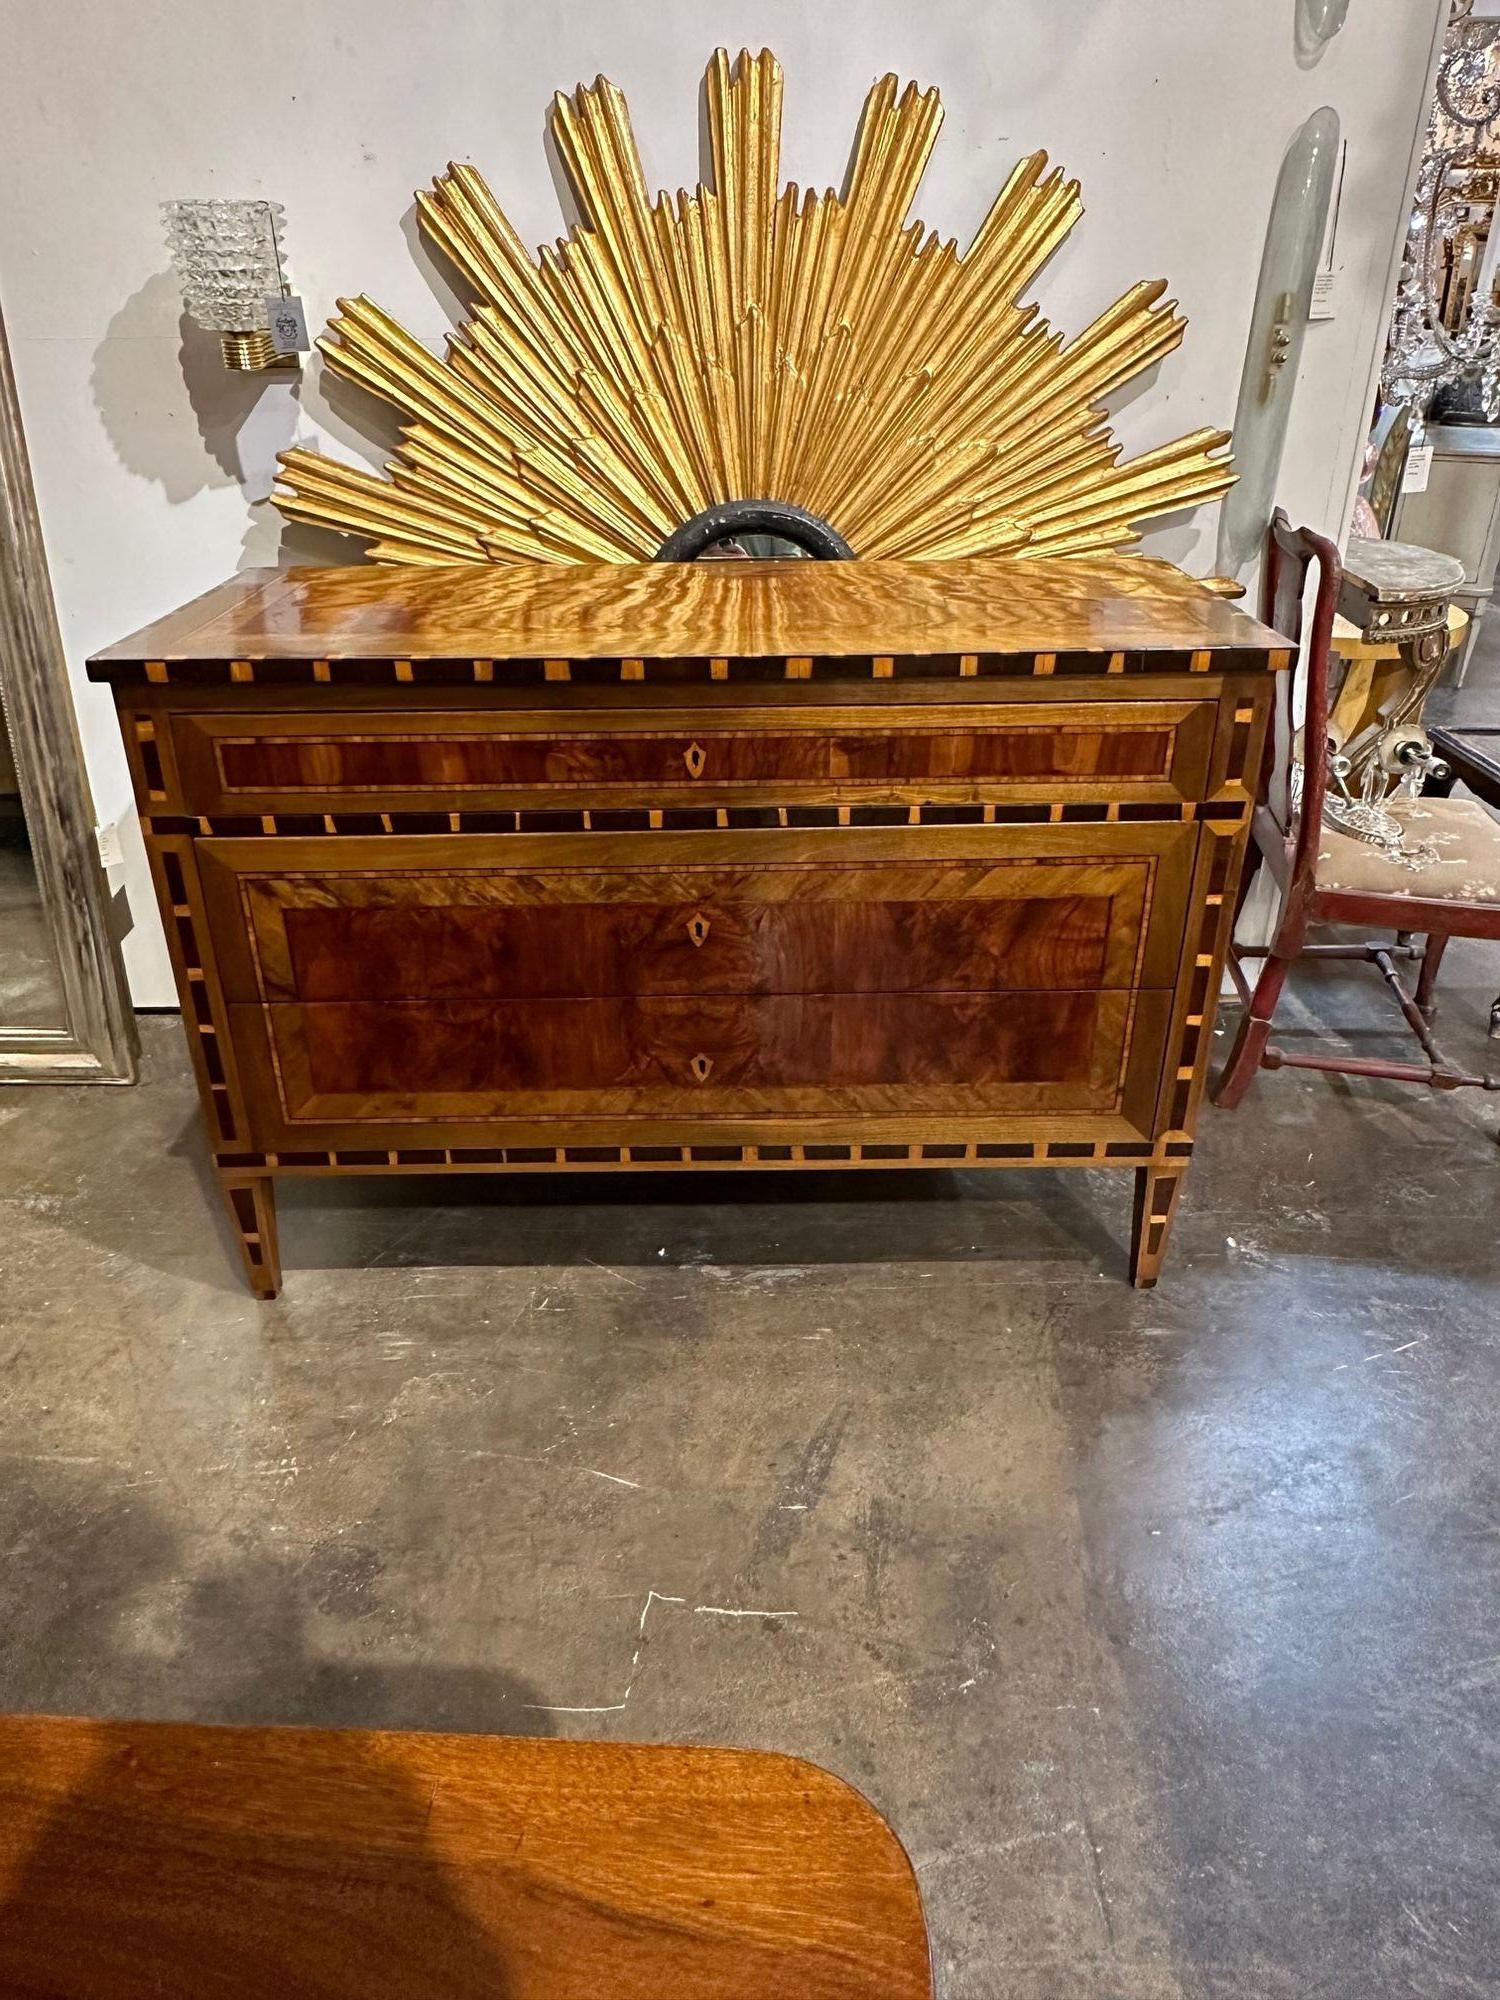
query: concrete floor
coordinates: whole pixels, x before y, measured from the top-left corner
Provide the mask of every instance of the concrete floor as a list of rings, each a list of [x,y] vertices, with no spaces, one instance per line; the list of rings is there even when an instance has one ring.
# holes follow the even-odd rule
[[[1439,2000],[1500,1993],[1500,1197],[1499,1100],[1268,1074],[1236,1115],[1209,1114],[1161,1289],[1137,1296],[1123,1283],[1129,1177],[1066,1173],[493,1183],[301,1183],[282,1196],[286,1294],[262,1308],[244,1292],[211,1192],[178,1024],[149,1019],[140,1089],[0,1091],[0,1708],[463,1729],[770,1745],[814,1757],[865,1789],[894,1822],[916,1860],[947,2000]],[[1300,974],[1286,1028],[1352,1023],[1360,1048],[1399,1047],[1375,976],[1330,966]],[[1500,952],[1455,945],[1444,968],[1444,1023],[1456,1054],[1500,1070],[1484,1030]]]

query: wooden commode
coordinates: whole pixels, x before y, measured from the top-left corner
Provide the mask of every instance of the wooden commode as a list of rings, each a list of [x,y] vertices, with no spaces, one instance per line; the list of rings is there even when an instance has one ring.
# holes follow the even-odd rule
[[[1136,1171],[1135,1282],[1154,1282],[1191,1145],[1272,674],[1289,660],[1276,635],[1168,565],[1137,559],[314,568],[245,573],[92,660],[89,674],[113,685],[220,1177],[257,1293],[278,1290],[273,1184],[289,1173],[1102,1164]]]

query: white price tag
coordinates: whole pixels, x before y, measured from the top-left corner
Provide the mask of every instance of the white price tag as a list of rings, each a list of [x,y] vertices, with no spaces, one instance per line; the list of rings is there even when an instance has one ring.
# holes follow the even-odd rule
[[[1315,275],[1309,307],[1309,321],[1328,320],[1335,317],[1334,292],[1334,272],[1330,269],[1321,269]]]
[[[280,355],[289,355],[309,351],[311,347],[303,304],[300,298],[294,295],[269,295],[266,300],[267,316],[275,351]]]
[[[1433,446],[1427,445],[1412,448],[1407,458],[1402,481],[1402,493],[1419,493],[1427,491],[1433,454]]]

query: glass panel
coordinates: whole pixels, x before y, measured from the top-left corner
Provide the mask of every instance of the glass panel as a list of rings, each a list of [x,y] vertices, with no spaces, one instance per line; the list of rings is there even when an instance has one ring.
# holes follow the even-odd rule
[[[1323,49],[1343,28],[1350,0],[1298,0],[1295,30],[1295,45],[1299,60],[1307,67],[1318,59]]]
[[[42,903],[4,716],[0,709],[0,1040],[13,1028],[60,1028],[67,1022],[51,932]]]
[[[1228,492],[1221,511],[1216,566],[1225,575],[1237,575],[1261,552],[1271,517],[1319,251],[1322,243],[1338,151],[1339,119],[1327,105],[1311,115],[1294,136],[1283,159],[1269,219],[1233,430],[1237,482]]]

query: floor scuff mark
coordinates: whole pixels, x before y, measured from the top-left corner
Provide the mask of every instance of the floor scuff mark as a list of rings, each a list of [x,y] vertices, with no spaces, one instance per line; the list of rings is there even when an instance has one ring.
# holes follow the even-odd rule
[[[589,1705],[570,1705],[529,1703],[525,1706],[533,1712],[560,1714],[606,1714],[622,1712],[626,1707],[634,1688],[645,1641],[646,1622],[653,1603],[685,1604],[686,1598],[656,1591],[652,1588],[647,1592],[638,1623],[636,1645],[632,1656],[626,1688],[620,1701],[613,1704]]]
[[[800,1616],[798,1612],[790,1610],[715,1607],[708,1605],[698,1605],[694,1607],[695,1614],[735,1618],[796,1618]]]

